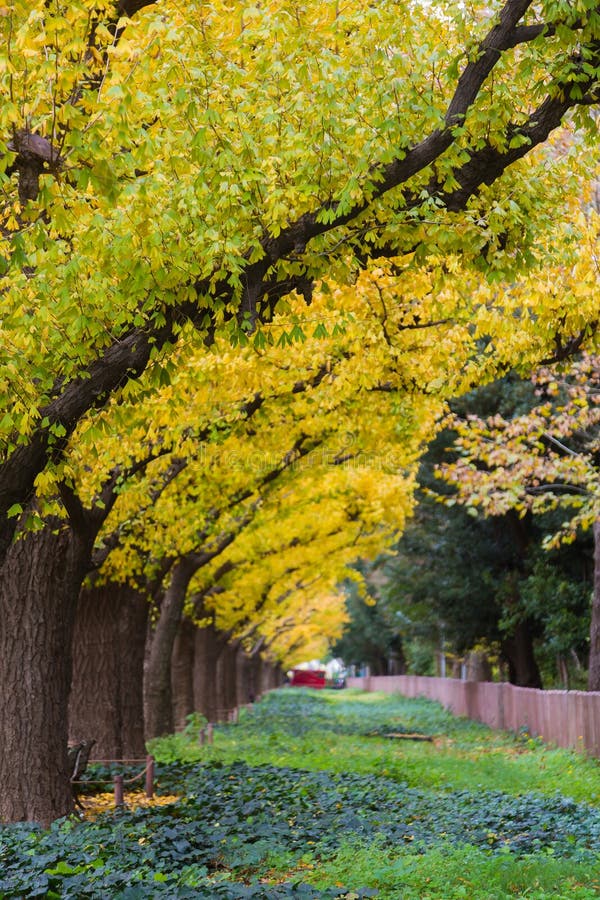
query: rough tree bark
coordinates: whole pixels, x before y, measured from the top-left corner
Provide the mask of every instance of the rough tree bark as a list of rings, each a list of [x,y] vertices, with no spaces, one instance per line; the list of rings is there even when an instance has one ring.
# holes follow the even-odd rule
[[[467,654],[465,662],[466,664],[466,680],[473,681],[483,682],[492,680],[492,673],[490,664],[486,654],[481,651],[472,651]]]
[[[145,670],[144,689],[145,724],[146,740],[173,732],[173,716],[171,682],[171,662],[174,644],[182,617],[188,585],[192,577],[199,567],[199,563],[193,553],[180,559],[173,568],[169,585],[164,593],[157,625],[151,637],[151,644]]]
[[[511,633],[506,634],[501,643],[501,650],[508,663],[510,683],[523,687],[542,688],[542,678],[535,657],[533,641],[533,622],[528,619],[518,619]],[[494,518],[495,530],[501,539],[505,532],[510,535],[517,559],[513,569],[507,573],[511,587],[511,595],[507,600],[510,609],[519,609],[520,600],[519,589],[519,578],[524,569],[523,561],[527,558],[531,537],[529,526],[530,514],[523,518],[519,517],[515,510],[509,510],[504,516]]]
[[[257,667],[256,656],[251,652],[248,659],[248,679],[250,702],[254,702],[258,700],[260,696],[260,691],[257,676]]]
[[[194,686],[193,682],[195,649],[195,636],[196,626],[188,619],[184,618],[181,622],[174,644],[171,662],[171,684],[174,728],[177,732],[184,729],[187,723],[187,717],[195,711],[194,700]]]
[[[395,635],[392,641],[388,663],[388,669],[387,674],[394,675],[402,675],[407,673],[407,666],[402,639],[400,635]]]
[[[254,701],[256,695],[256,691],[254,681],[254,669],[252,657],[240,646],[237,651],[236,662],[237,671],[236,680],[237,693],[236,702],[236,706],[243,706]]]
[[[67,716],[72,667],[71,648],[77,597],[89,558],[90,543],[62,522],[23,536],[9,549],[0,573],[0,725],[2,736],[2,751],[0,755],[0,821],[37,821],[44,825],[72,811],[72,800],[67,763],[68,723]]]
[[[261,695],[282,685],[283,683],[283,675],[279,666],[268,660],[263,659],[261,669]]]
[[[229,712],[237,706],[237,645],[226,643],[217,660],[216,682],[217,700],[217,716],[222,720],[226,719]]]
[[[143,707],[143,667],[148,605],[147,599],[126,585],[110,584],[82,590],[78,598],[73,645],[73,673],[69,712],[69,732],[72,741],[92,738],[97,741],[92,755],[100,759],[143,758],[145,753]]]
[[[226,641],[225,635],[220,634],[212,624],[196,630],[193,680],[194,696],[194,709],[204,715],[209,722],[215,722],[217,718],[217,663]]]
[[[254,689],[255,699],[258,700],[261,698],[263,691],[263,677],[262,673],[263,667],[263,660],[260,653],[256,653],[251,656],[252,672],[252,676]]]

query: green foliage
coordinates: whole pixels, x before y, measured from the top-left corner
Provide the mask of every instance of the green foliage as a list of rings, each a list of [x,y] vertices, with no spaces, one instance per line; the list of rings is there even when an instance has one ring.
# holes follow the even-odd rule
[[[217,727],[214,746],[199,748],[194,722],[178,744],[198,761],[158,763],[158,790],[183,796],[176,804],[105,814],[90,822],[60,821],[47,832],[26,824],[0,829],[0,897],[98,898],[207,898],[285,900],[296,897],[317,900],[333,898],[450,898],[567,897],[588,900],[597,888],[600,808],[555,793],[558,787],[575,786],[580,796],[600,798],[600,778],[595,763],[516,737],[494,733],[482,726],[452,717],[438,705],[427,701],[342,692],[287,689],[273,693],[242,716],[239,724]],[[403,776],[420,756],[424,773],[437,755],[447,776],[443,785],[415,777],[416,785]],[[393,742],[379,736],[389,728],[439,735],[434,745]],[[547,795],[520,790],[526,781],[518,775],[522,764],[532,787],[539,787],[531,773],[545,771]],[[162,749],[171,759],[175,743],[168,739],[154,743],[160,761]],[[495,790],[477,789],[491,777],[492,768],[497,773]],[[461,768],[467,768],[470,786],[457,784]],[[312,760],[303,755],[311,743],[315,750]],[[282,751],[286,743],[290,759],[283,764]],[[372,770],[360,769],[368,755]]]
[[[319,865],[318,871],[311,880],[317,886],[343,876],[377,888],[379,900],[430,900],[437,897],[446,900],[499,900],[503,898],[527,898],[531,900],[592,900],[598,896],[600,885],[596,863],[570,862],[542,856],[516,858],[511,853],[493,857],[478,848],[464,847],[457,849],[436,848],[419,855],[401,855],[376,843],[372,845],[344,844],[333,858]]]
[[[170,792],[184,789],[188,797],[177,816],[187,821],[186,833],[199,828],[195,818],[201,808],[211,827],[212,837],[203,835],[203,840],[214,841],[230,864],[241,865],[255,861],[257,841],[265,840],[274,850],[300,850],[314,844],[323,855],[340,846],[341,840],[358,839],[368,841],[377,835],[387,847],[413,843],[422,848],[440,843],[465,843],[497,850],[510,848],[514,853],[551,852],[556,855],[586,857],[600,839],[600,811],[563,797],[547,798],[531,793],[516,797],[497,791],[439,791],[415,789],[388,777],[336,772],[311,771],[273,766],[253,766],[241,761],[224,766],[219,763],[164,773],[161,782]]]
[[[377,561],[372,566],[364,562],[357,563],[356,567],[363,577],[366,590],[366,597],[355,582],[348,579],[344,585],[346,597],[346,607],[349,619],[341,638],[335,645],[332,651],[335,656],[342,657],[347,665],[369,664],[371,674],[388,674],[388,660],[403,656],[403,647],[398,628],[398,621],[394,610],[379,602],[377,587],[369,577],[372,570],[377,571]]]
[[[570,662],[587,658],[593,548],[590,539],[580,534],[574,543],[549,550],[543,548],[546,535],[560,528],[561,516],[555,512],[520,518],[513,511],[481,518],[475,508],[457,503],[448,485],[434,478],[435,468],[456,458],[455,433],[448,428],[433,440],[421,462],[419,508],[396,547],[396,555],[385,564],[378,598],[389,619],[395,611],[407,658],[411,663],[413,641],[419,654],[425,646],[431,661],[435,650],[443,649],[460,655],[480,645],[506,649],[505,640],[513,634],[516,624],[526,621],[534,636],[537,661],[543,671],[545,687],[560,682],[564,671],[556,672],[557,657]],[[474,416],[511,418],[528,414],[539,398],[531,381],[511,375],[451,402],[453,410],[468,421]],[[411,670],[419,671],[423,664],[419,658]],[[579,674],[577,665],[570,674],[571,680]]]
[[[205,898],[222,897],[231,900],[246,898],[334,898],[346,896],[347,891],[332,887],[322,891],[309,888],[298,879],[265,887],[253,878],[246,884],[234,881],[225,867],[230,866],[242,871],[266,858],[273,847],[267,823],[254,825],[244,808],[224,808],[223,801],[229,799],[217,793],[206,812],[199,805],[209,796],[191,797],[186,803],[151,809],[105,815],[95,823],[75,824],[71,821],[58,822],[48,833],[26,824],[2,830],[0,847],[0,896],[5,899],[22,897],[101,898],[109,896],[125,900],[141,898]],[[229,769],[223,769],[219,776],[225,785],[229,778]],[[356,898],[367,897],[368,892],[355,892]]]
[[[453,716],[433,701],[375,694],[361,694],[352,690],[315,692],[307,689],[288,689],[269,695],[252,710],[242,712],[240,726],[220,726],[216,729],[214,746],[200,747],[196,741],[179,740],[181,762],[218,761],[229,763],[244,759],[256,764],[391,777],[412,787],[426,787],[438,790],[498,789],[510,794],[520,794],[531,790],[550,796],[558,792],[575,800],[596,803],[600,802],[600,780],[597,764],[573,752],[549,747],[524,735],[495,732],[481,724]],[[403,730],[437,736],[435,743],[379,740],[369,735],[383,723],[396,733]],[[153,741],[152,749],[159,761],[172,761],[172,737]]]

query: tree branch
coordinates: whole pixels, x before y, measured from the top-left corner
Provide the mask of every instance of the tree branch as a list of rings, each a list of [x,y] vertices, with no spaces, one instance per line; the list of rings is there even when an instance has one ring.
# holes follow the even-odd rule
[[[231,286],[224,281],[213,287],[207,282],[195,284],[198,295],[203,297],[202,309],[188,300],[178,308],[167,310],[165,324],[157,327],[150,321],[146,328],[132,330],[104,349],[79,377],[66,384],[57,381],[54,396],[40,410],[40,420],[27,443],[18,446],[0,468],[0,560],[12,542],[17,518],[7,519],[6,511],[16,503],[25,504],[33,494],[35,478],[53,458],[59,457],[83,414],[101,403],[126,380],[139,376],[147,365],[152,351],[173,340],[176,321],[183,317],[204,330],[206,314],[204,299],[207,295],[224,300],[224,307],[235,299]],[[400,151],[392,162],[374,166],[367,177],[369,192],[348,211],[336,215],[337,201],[328,201],[312,212],[306,213],[283,229],[277,238],[266,234],[261,241],[265,258],[247,266],[243,278],[251,288],[254,304],[268,289],[276,298],[281,279],[265,283],[264,279],[278,261],[293,254],[297,257],[312,239],[347,224],[390,190],[400,187],[444,153],[456,139],[456,125],[461,122],[504,50],[534,36],[531,29],[542,26],[518,26],[518,22],[531,4],[531,0],[508,0],[503,7],[498,23],[493,26],[462,73],[445,115],[445,127],[438,128],[413,147]],[[574,96],[571,84],[557,84],[556,94],[546,99],[523,126],[512,125],[507,134],[508,143],[516,135],[525,139],[524,145],[501,151],[488,146],[471,153],[470,160],[455,172],[460,188],[444,193],[435,182],[430,187],[451,212],[461,211],[482,184],[492,184],[506,168],[548,137],[567,111],[581,101]],[[116,8],[118,14],[129,16],[152,4],[146,0],[120,0]],[[577,88],[586,98],[595,92],[596,80],[591,76],[585,81],[577,81]],[[588,63],[592,66],[599,64],[600,51],[597,43],[590,46]],[[64,427],[63,438],[54,438],[44,421]],[[415,208],[419,201],[406,192],[404,200]],[[212,339],[216,331],[215,321],[208,328],[208,341]]]
[[[66,511],[71,525],[74,531],[81,533],[85,533],[89,530],[90,522],[89,511],[86,510],[79,496],[72,485],[61,479],[58,485],[58,489],[61,501]]]

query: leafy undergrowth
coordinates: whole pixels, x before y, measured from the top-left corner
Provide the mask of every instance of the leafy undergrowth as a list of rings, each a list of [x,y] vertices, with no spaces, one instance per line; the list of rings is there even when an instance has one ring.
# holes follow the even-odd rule
[[[525,734],[516,737],[504,732],[495,732],[483,725],[450,715],[438,704],[431,701],[349,691],[321,693],[296,689],[272,694],[251,710],[242,712],[240,726],[217,728],[214,749],[200,746],[188,736],[175,735],[160,742],[161,758],[185,761],[249,759],[257,763],[388,776],[416,787],[429,787],[434,789],[499,790],[514,794],[534,791],[550,795],[559,792],[578,801],[600,804],[600,769],[597,761],[586,759],[576,752],[551,748]],[[382,731],[419,733],[435,737],[433,743],[405,741],[376,741],[370,735],[378,729]]]
[[[450,716],[434,703],[344,692],[310,692],[286,689],[272,694],[243,715],[239,724],[216,728],[214,746],[200,748],[193,731],[156,742],[158,803],[99,813],[108,795],[83,796],[91,821],[59,821],[47,832],[27,824],[0,829],[0,898],[35,897],[62,898],[210,898],[283,900],[289,898],[431,898],[436,900],[514,898],[587,900],[600,895],[600,807],[580,800],[599,798],[600,770],[596,762],[548,748],[526,737],[514,738]],[[386,739],[388,732],[435,735],[434,743]]]

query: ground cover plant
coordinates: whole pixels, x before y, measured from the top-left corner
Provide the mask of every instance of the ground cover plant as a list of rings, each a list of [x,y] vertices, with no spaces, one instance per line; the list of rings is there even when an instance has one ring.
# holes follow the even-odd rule
[[[0,897],[169,898],[366,898],[568,898],[583,900],[600,896],[600,770],[597,761],[550,748],[525,734],[509,736],[451,716],[433,702],[351,692],[281,689],[242,713],[239,724],[216,727],[213,746],[199,746],[196,720],[185,733],[155,742],[159,794],[180,797],[175,803],[105,812],[88,821],[61,820],[46,831],[26,824],[0,830]],[[386,737],[389,733],[429,735],[432,742]]]

